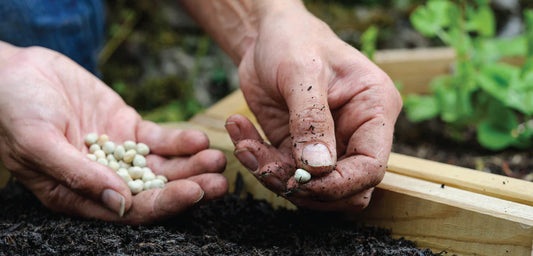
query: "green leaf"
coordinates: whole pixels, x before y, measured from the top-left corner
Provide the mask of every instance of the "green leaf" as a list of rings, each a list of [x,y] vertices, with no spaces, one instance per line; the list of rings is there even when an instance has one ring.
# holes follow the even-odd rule
[[[440,77],[433,80],[431,84],[436,99],[441,112],[441,119],[446,122],[452,123],[456,122],[461,123],[469,122],[474,115],[474,110],[471,97],[473,92],[472,90],[467,90],[460,86],[456,86],[455,83],[459,83],[460,81],[454,79],[454,77],[446,76]]]
[[[362,34],[361,39],[361,49],[364,54],[371,60],[373,60],[373,57],[376,50],[376,47],[377,39],[379,31],[378,27],[373,25],[374,26],[371,26]]]
[[[513,130],[517,127],[518,123],[517,119],[513,111],[507,108],[497,101],[490,101],[486,111],[486,118],[477,125],[477,138],[481,145],[492,150],[500,150],[510,146],[516,142],[516,134],[513,135]]]
[[[418,122],[436,117],[440,113],[438,103],[435,97],[429,96],[410,95],[405,98],[404,104],[404,108],[406,112],[408,119],[414,122]]]
[[[445,28],[450,24],[450,20],[448,14],[448,10],[453,3],[449,1],[441,0],[429,0],[425,6],[420,6],[410,15],[410,19],[413,27],[421,33],[429,37],[436,36],[438,32]]]
[[[526,57],[529,58],[533,58],[533,10],[527,10],[525,11],[524,12],[524,17],[526,25],[526,30],[525,34],[527,41],[527,45],[528,53]]]
[[[481,63],[486,62],[493,62],[498,60],[503,57],[520,56],[524,56],[527,51],[526,44],[524,35],[511,38],[495,38],[480,40],[476,41],[475,53],[477,58],[480,58]]]
[[[495,20],[493,12],[488,4],[483,4],[476,9],[472,8],[467,8],[467,16],[468,20],[467,23],[467,27],[469,31],[477,31],[480,36],[489,37],[493,37],[495,32]]]

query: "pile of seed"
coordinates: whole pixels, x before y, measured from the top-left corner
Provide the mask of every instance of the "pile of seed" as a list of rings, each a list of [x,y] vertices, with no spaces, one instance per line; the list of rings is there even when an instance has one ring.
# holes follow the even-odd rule
[[[88,147],[90,153],[86,156],[92,160],[109,167],[115,171],[127,184],[133,194],[136,194],[144,190],[159,188],[163,188],[168,179],[162,175],[155,175],[150,168],[146,167],[146,161],[145,156],[150,153],[149,147],[143,143],[139,143],[129,140],[125,141],[122,145],[117,146],[114,142],[110,141],[108,135],[104,134],[99,136],[95,133],[90,133],[85,138],[85,143]]]

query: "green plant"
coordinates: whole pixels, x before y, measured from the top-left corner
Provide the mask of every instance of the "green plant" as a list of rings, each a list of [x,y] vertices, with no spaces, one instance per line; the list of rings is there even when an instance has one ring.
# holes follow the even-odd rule
[[[495,38],[495,18],[487,0],[465,1],[456,2],[441,0],[432,0],[416,9],[410,16],[412,25],[420,32],[428,37],[437,37],[447,45],[455,49],[456,59],[453,65],[453,73],[435,78],[430,85],[432,94],[426,96],[412,95],[405,97],[404,104],[407,117],[414,122],[440,117],[447,125],[448,129],[455,131],[461,131],[470,127],[475,127],[478,141],[482,146],[492,150],[499,150],[509,147],[527,148],[532,146],[533,132],[533,10],[523,12],[527,30],[523,35],[512,39]],[[502,58],[511,56],[522,56],[526,59],[524,64],[520,67],[503,63]]]
[[[376,50],[377,41],[379,32],[379,28],[378,27],[373,25],[374,26],[370,26],[367,30],[365,30],[361,36],[361,52],[363,52],[368,58],[372,60]]]

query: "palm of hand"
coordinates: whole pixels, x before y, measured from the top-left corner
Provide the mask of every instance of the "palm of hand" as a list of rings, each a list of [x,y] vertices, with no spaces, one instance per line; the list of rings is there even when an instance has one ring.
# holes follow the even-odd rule
[[[200,198],[209,199],[222,195],[228,187],[225,180],[219,173],[225,165],[224,156],[219,151],[207,150],[208,140],[202,133],[194,131],[181,131],[162,128],[150,122],[143,121],[136,111],[124,103],[120,97],[96,78],[63,56],[48,50],[32,48],[12,57],[11,65],[0,70],[0,75],[3,79],[0,85],[0,133],[0,155],[5,165],[46,205],[55,210],[89,217],[133,223],[148,222],[175,214],[193,204]],[[88,151],[84,143],[84,138],[90,132],[105,133],[115,142],[131,140],[147,143],[155,154],[147,156],[148,165],[157,173],[163,174],[171,180],[164,189],[144,191],[132,197],[127,186],[111,169],[91,161],[84,156]],[[110,188],[125,197],[124,208],[130,209],[122,219],[100,203],[102,191]],[[172,159],[167,159],[158,155],[180,156]]]

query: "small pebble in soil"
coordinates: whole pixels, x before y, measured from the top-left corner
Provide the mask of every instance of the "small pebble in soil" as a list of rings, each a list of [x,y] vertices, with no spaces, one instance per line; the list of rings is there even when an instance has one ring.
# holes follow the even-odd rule
[[[162,175],[155,175],[150,168],[146,167],[146,160],[145,156],[149,154],[150,150],[146,144],[142,143],[137,143],[131,140],[127,140],[121,145],[117,145],[109,139],[109,136],[105,134],[99,136],[95,133],[90,133],[85,137],[85,141],[90,153],[86,156],[91,160],[107,166],[114,170],[117,174],[128,186],[133,194],[137,194],[144,190],[160,188],[163,188],[168,179]],[[149,184],[144,183],[149,181]]]

